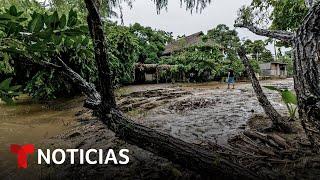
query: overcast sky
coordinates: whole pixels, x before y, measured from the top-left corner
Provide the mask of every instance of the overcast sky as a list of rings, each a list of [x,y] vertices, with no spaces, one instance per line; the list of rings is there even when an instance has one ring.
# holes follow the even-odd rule
[[[180,7],[180,0],[170,0],[167,11],[166,10],[162,10],[160,15],[157,14],[155,5],[152,0],[137,0],[133,3],[133,7],[131,9],[126,6],[123,7],[124,21],[125,25],[133,24],[133,23],[137,22],[145,26],[149,26],[156,29],[166,30],[164,31],[172,32],[174,36],[181,35],[189,35],[201,31],[206,32],[219,24],[225,24],[232,28],[233,28],[234,20],[236,19],[238,10],[241,6],[250,4],[252,0],[215,0],[205,9],[200,13],[195,13],[191,14],[190,11],[186,11],[184,7]],[[246,38],[254,40],[257,39],[266,39],[262,37],[257,36],[250,32],[246,30],[242,29],[238,29],[239,35],[241,39]]]

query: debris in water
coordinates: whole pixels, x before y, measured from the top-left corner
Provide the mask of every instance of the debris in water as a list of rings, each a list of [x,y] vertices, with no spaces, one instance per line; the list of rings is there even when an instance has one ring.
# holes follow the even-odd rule
[[[217,101],[218,100],[206,98],[195,98],[191,97],[174,103],[169,106],[169,109],[178,112],[182,112],[197,109],[211,107],[215,105]]]

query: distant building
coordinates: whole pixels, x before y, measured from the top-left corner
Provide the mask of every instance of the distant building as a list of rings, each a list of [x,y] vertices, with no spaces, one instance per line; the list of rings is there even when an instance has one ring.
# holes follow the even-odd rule
[[[288,74],[287,71],[287,65],[286,63],[274,62],[268,62],[270,63],[266,63],[260,64],[261,74],[262,77],[281,78],[286,78]]]
[[[172,75],[170,72],[170,70],[175,66],[171,65],[164,65],[152,64],[148,64],[136,63],[135,66],[135,71],[134,75],[135,83],[139,83],[154,82],[158,83],[161,82],[166,82],[170,81],[171,82]]]
[[[139,83],[156,82],[156,83],[163,82],[185,82],[188,80],[188,76],[185,72],[181,72],[173,74],[170,70],[176,66],[174,65],[170,65],[162,64],[164,65],[154,64],[148,64],[138,63],[136,64],[135,65],[135,70],[134,75],[135,83]],[[171,56],[174,52],[178,52],[190,47],[197,45],[203,44],[208,46],[209,42],[203,42],[202,37],[205,34],[201,31],[188,36],[182,37],[167,44],[163,53],[162,52],[162,56]]]

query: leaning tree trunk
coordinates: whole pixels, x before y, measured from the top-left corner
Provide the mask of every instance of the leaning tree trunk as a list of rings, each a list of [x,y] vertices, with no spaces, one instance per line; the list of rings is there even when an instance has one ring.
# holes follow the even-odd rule
[[[263,29],[256,27],[251,24],[247,24],[239,23],[235,24],[235,27],[243,27],[258,35],[274,38],[292,44],[293,48],[294,62],[294,84],[298,99],[299,114],[302,124],[311,143],[315,150],[319,152],[320,150],[320,0],[305,0],[306,6],[310,9],[302,24],[295,34],[284,31],[274,31]]]
[[[88,25],[94,44],[95,58],[98,71],[98,77],[101,95],[101,107],[105,114],[110,114],[105,111],[110,111],[110,107],[116,107],[116,103],[113,88],[112,81],[111,68],[108,60],[108,55],[106,45],[105,47],[106,40],[103,29],[103,25],[101,19],[98,9],[98,4],[97,6],[98,1],[85,0],[86,5],[89,12],[87,19]]]
[[[298,30],[293,41],[294,65],[294,71],[295,89],[297,94],[298,100],[299,114],[308,137],[315,148],[319,152],[320,142],[320,5],[318,2],[309,12],[300,28]]]
[[[276,129],[285,132],[291,132],[291,130],[290,126],[286,124],[284,119],[274,108],[270,102],[267,98],[267,97],[264,93],[257,78],[251,65],[248,58],[247,57],[244,48],[239,48],[238,53],[243,62],[244,65],[252,84],[252,85],[257,97],[260,104],[263,108],[265,112],[271,120],[272,122],[272,129]]]

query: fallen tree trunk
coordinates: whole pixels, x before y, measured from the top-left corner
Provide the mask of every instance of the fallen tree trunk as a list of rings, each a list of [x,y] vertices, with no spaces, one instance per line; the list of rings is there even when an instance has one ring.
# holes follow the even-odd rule
[[[200,173],[207,175],[211,175],[211,177],[219,177],[235,179],[241,178],[250,179],[254,179],[258,178],[258,175],[248,169],[244,168],[242,165],[234,163],[224,155],[217,152],[211,151],[201,146],[188,143],[179,139],[138,124],[127,118],[119,111],[113,108],[111,112],[112,118],[104,121],[110,129],[116,133],[118,137],[130,143],[156,154],[182,166]]]
[[[272,125],[272,129],[276,129],[285,132],[291,132],[291,130],[290,126],[286,124],[284,119],[274,108],[270,102],[267,98],[267,97],[264,93],[257,78],[251,65],[248,58],[247,57],[244,48],[239,48],[238,53],[243,62],[244,65],[247,73],[251,81],[252,85],[257,97],[260,104],[263,108],[268,117],[270,118],[273,124]]]
[[[101,96],[101,103],[95,111],[99,118],[106,124],[108,128],[115,132],[120,138],[139,147],[154,153],[180,165],[204,174],[230,178],[234,179],[238,178],[255,179],[258,177],[255,173],[245,168],[239,164],[235,163],[220,155],[216,152],[212,152],[200,146],[188,143],[181,140],[154,130],[150,128],[134,123],[133,121],[125,117],[117,108],[115,104],[115,99],[112,88],[111,73],[106,53],[105,40],[101,18],[94,0],[85,0],[86,6],[88,10],[88,21],[89,29],[93,39],[95,50],[95,58],[97,66],[99,78],[99,83],[102,87],[100,92]],[[87,86],[86,88],[91,88]]]

